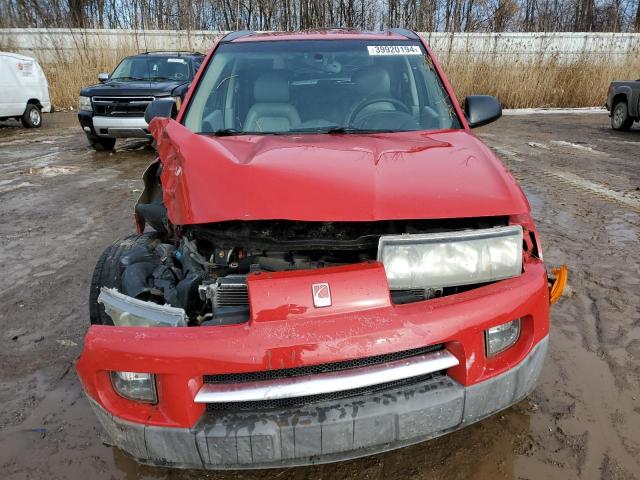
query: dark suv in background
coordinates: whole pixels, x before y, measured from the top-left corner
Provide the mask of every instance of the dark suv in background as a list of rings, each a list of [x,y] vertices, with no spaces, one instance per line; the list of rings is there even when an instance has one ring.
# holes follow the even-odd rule
[[[117,138],[142,137],[150,137],[144,115],[147,105],[157,98],[175,98],[178,108],[188,87],[204,58],[203,54],[195,52],[149,52],[124,58],[111,75],[102,73],[98,76],[99,84],[81,88],[78,117],[81,125],[92,147],[97,150],[113,150]]]

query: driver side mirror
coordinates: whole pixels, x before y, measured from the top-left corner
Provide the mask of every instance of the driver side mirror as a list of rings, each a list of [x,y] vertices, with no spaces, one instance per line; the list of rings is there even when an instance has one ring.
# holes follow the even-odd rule
[[[465,98],[464,112],[470,128],[474,128],[485,125],[499,119],[502,115],[502,109],[500,103],[495,97],[486,95],[472,95]]]
[[[103,83],[107,81],[109,78],[109,74],[107,73],[100,73],[99,72],[98,77],[99,82]]]
[[[177,114],[177,108],[175,98],[160,98],[152,101],[146,108],[144,116],[146,122],[150,123],[152,119],[157,117],[166,118],[175,118]]]

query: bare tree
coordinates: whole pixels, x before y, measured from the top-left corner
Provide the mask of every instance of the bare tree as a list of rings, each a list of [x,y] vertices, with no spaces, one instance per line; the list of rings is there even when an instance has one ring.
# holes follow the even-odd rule
[[[640,0],[301,0],[0,0],[0,27],[54,27],[229,30],[235,29],[282,30],[312,29],[323,27],[339,27],[373,29],[402,26],[420,31],[587,31],[640,31]]]

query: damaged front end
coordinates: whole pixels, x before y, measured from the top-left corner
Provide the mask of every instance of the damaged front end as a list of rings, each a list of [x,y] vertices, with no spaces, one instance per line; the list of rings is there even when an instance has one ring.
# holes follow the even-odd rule
[[[535,233],[505,216],[438,220],[403,220],[347,222],[314,222],[278,220],[226,221],[175,228],[170,226],[159,196],[153,196],[153,171],[145,174],[147,186],[135,210],[139,226],[152,225],[162,233],[149,235],[120,257],[117,268],[122,282],[114,288],[103,287],[98,300],[114,325],[153,326],[204,326],[238,324],[250,320],[248,276],[281,272],[312,271],[331,273],[332,268],[377,262],[385,267],[391,303],[398,305],[423,301],[463,292],[521,274],[523,267],[523,258],[538,255]]]

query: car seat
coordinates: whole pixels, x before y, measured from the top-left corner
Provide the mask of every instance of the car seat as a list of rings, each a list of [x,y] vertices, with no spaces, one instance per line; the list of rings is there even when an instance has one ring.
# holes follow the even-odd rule
[[[367,100],[379,98],[387,98],[391,97],[391,80],[389,72],[384,68],[377,66],[370,66],[361,69],[355,72],[352,77],[352,81],[355,85],[357,98],[357,102],[352,106],[351,113],[360,105]],[[380,112],[397,110],[393,103],[383,101],[379,101],[368,105],[359,112],[354,122],[356,125],[361,117],[375,113]]]
[[[270,132],[285,132],[300,123],[300,117],[296,108],[289,102],[290,98],[288,79],[283,71],[271,71],[257,78],[254,84],[254,103],[246,114],[243,131]]]

